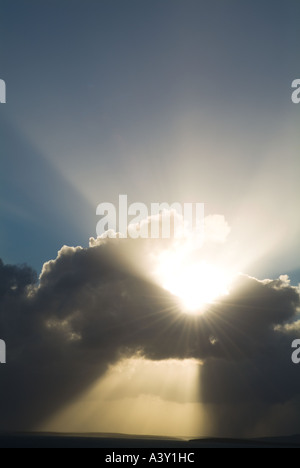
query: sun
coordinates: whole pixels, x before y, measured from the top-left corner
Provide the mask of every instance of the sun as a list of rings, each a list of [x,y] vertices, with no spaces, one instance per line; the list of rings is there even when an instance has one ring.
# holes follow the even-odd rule
[[[158,269],[158,274],[159,280],[164,289],[165,289],[180,299],[184,311],[189,314],[195,314],[203,312],[207,304],[211,304],[223,296],[229,295],[229,286],[232,280],[232,275],[227,271],[215,265],[207,263],[206,261],[186,261],[181,258],[180,259],[175,255],[163,256]]]

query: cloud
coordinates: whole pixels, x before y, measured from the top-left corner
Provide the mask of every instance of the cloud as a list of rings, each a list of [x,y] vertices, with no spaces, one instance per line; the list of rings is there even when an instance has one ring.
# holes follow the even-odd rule
[[[224,216],[222,215],[210,215],[205,217],[204,221],[205,235],[205,241],[224,243],[230,233],[231,229]]]
[[[241,424],[242,408],[251,415],[250,407],[263,407],[288,402],[300,392],[299,369],[291,363],[290,337],[286,332],[287,323],[296,322],[299,303],[299,291],[285,278],[260,281],[246,275],[239,275],[231,288],[229,295],[209,307],[205,314],[194,316],[183,314],[178,300],[150,280],[149,253],[159,248],[156,240],[109,239],[91,240],[91,247],[84,249],[80,247],[62,247],[56,259],[45,263],[38,282],[35,273],[28,267],[8,266],[0,262],[0,337],[7,342],[7,365],[0,368],[0,403],[1,413],[0,430],[30,430],[79,395],[102,376],[110,366],[125,358],[138,355],[150,361],[197,359],[202,361],[199,401],[214,408],[222,407],[225,413],[235,415],[225,431],[217,411],[211,410],[216,434],[238,430]],[[248,420],[252,428],[259,423],[260,413]],[[293,338],[300,335],[296,325]]]
[[[4,265],[2,260],[0,258],[0,299],[16,297],[24,294],[24,292],[27,286],[35,282],[37,278],[36,273],[30,268],[26,266],[19,267],[10,265]]]
[[[126,235],[123,233],[117,232],[113,229],[106,230],[103,234],[99,235],[97,239],[91,238],[90,245],[95,246],[104,239],[111,238],[121,238],[128,237],[136,239],[143,238],[157,238],[166,240],[164,245],[178,243],[179,239],[190,244],[190,247],[196,250],[205,243],[224,243],[231,231],[231,229],[224,216],[216,214],[204,217],[204,207],[203,212],[194,213],[195,207],[186,217],[174,208],[172,209],[164,209],[158,214],[149,216],[136,223],[130,223],[127,229]]]

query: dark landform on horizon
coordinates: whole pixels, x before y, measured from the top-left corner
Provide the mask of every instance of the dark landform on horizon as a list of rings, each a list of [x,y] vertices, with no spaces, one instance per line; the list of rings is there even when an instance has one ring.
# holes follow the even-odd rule
[[[227,438],[209,438],[189,439],[173,438],[154,436],[143,436],[119,434],[90,433],[82,434],[35,433],[2,433],[0,436],[0,448],[103,448],[110,449],[114,448],[159,449],[165,448],[174,449],[182,448],[187,450],[197,448],[300,448],[300,435],[296,435],[280,437],[272,437],[249,439]]]

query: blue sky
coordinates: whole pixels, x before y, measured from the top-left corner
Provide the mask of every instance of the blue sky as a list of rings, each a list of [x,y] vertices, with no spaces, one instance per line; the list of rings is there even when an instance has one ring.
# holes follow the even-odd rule
[[[247,264],[247,273],[262,277],[289,273],[294,283],[300,281],[298,204],[299,196],[299,107],[291,103],[291,82],[299,77],[300,4],[294,1],[195,0],[108,0],[0,1],[0,77],[7,83],[7,105],[0,105],[1,161],[0,186],[0,255],[5,262],[18,263],[27,262],[39,270],[44,262],[55,257],[62,244],[87,246],[90,235],[95,237],[97,204],[105,201],[116,202],[120,193],[128,194],[130,201],[153,202],[205,202],[207,214],[223,214],[232,228],[228,248],[255,259]]]

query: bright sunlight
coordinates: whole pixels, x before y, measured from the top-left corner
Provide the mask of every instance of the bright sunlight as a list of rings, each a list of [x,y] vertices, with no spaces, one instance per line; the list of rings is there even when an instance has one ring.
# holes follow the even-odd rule
[[[165,252],[160,258],[159,266],[157,270],[157,277],[164,288],[180,299],[184,308],[186,313],[193,314],[199,313],[203,311],[205,305],[210,304],[229,293],[229,286],[232,281],[233,275],[216,265],[210,264],[205,261],[194,261],[190,259],[186,260],[181,252]]]

